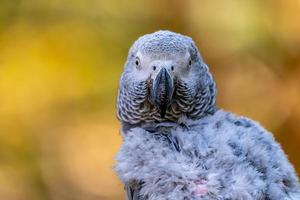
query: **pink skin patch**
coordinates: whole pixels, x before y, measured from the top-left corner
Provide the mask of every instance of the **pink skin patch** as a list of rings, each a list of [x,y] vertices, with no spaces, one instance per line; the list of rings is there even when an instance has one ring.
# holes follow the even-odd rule
[[[203,180],[198,180],[194,182],[196,184],[196,188],[194,192],[193,190],[193,195],[198,196],[202,196],[207,194],[208,192],[208,190],[205,184],[206,184],[206,181],[202,179]]]

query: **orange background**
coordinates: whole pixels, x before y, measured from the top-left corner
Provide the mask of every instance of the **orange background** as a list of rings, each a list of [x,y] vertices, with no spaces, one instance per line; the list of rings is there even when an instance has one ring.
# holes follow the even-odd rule
[[[128,1],[106,0],[0,0],[0,192],[0,200],[68,200],[123,199],[122,185],[113,171],[114,157],[121,143],[119,132],[119,124],[115,116],[115,103],[118,81],[130,45],[141,35],[161,29],[167,29],[186,34],[194,38],[217,81],[219,107],[247,116],[259,121],[269,130],[273,132],[299,173],[300,171],[299,141],[300,137],[300,0],[239,1],[235,0],[224,1],[220,0],[176,0],[172,1],[150,0],[144,1],[136,0]]]

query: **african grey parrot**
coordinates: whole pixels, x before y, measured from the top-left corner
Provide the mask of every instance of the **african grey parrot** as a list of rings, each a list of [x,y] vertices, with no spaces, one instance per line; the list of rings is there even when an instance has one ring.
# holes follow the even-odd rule
[[[300,199],[300,188],[298,179],[292,166],[279,146],[273,138],[272,134],[268,132],[257,123],[245,117],[240,117],[217,108],[215,103],[216,93],[216,85],[193,40],[189,37],[169,31],[159,31],[140,37],[130,49],[125,68],[120,80],[117,104],[117,116],[122,124],[123,143],[117,156],[115,169],[118,175],[125,185],[128,200],[161,200],[165,199],[174,200],[198,199],[209,200],[215,199],[230,200],[261,200]]]

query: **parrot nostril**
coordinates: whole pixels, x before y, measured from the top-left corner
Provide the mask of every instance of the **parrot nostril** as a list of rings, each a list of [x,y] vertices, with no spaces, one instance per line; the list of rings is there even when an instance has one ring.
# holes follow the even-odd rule
[[[171,66],[171,70],[174,71],[174,66]]]
[[[154,72],[156,70],[156,66],[154,66],[152,68]]]

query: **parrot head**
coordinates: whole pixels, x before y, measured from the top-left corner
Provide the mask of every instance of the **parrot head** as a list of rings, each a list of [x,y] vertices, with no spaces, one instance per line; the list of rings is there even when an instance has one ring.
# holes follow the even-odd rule
[[[203,104],[210,104],[214,107],[215,85],[211,75],[198,50],[191,38],[183,35],[168,31],[158,31],[153,33],[142,36],[130,48],[124,71],[121,78],[119,90],[118,106],[119,110],[119,118],[124,114],[120,113],[126,109],[126,115],[122,118],[136,118],[161,121],[164,119],[168,120],[178,118],[180,114],[191,115],[197,115],[196,110],[199,110],[202,105],[204,110],[207,106]],[[210,95],[210,99],[201,98]],[[203,96],[199,95],[203,91]]]

